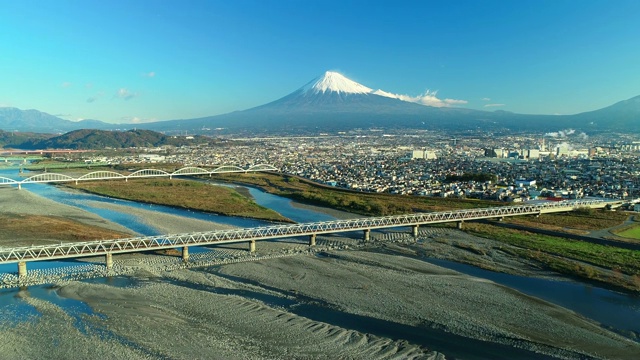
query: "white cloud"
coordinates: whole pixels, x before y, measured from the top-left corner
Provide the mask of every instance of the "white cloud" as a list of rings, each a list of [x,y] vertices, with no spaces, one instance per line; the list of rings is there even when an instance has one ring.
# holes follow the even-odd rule
[[[506,106],[506,104],[498,103],[493,103],[491,104],[485,104],[484,107],[501,107]]]
[[[394,94],[380,90],[377,90],[372,93],[382,96],[399,99],[404,101],[416,103],[428,106],[439,107],[449,107],[457,105],[467,104],[469,102],[465,100],[453,99],[441,99],[437,97],[437,91],[432,91],[428,90],[423,94],[415,96]]]
[[[449,105],[459,105],[466,104],[469,102],[465,100],[455,99],[448,99],[448,98],[443,100],[444,102],[445,103]]]
[[[487,97],[481,99],[484,101],[491,101],[491,99]]]
[[[154,122],[158,120],[155,118],[143,118],[135,116],[126,116],[128,117],[124,117],[120,118],[120,120],[126,123],[137,124],[143,123]]]
[[[137,96],[137,93],[134,93],[129,90],[125,88],[120,88],[122,89],[119,89],[115,96],[115,97],[120,98],[125,100],[129,100]]]
[[[141,74],[143,75],[142,76],[151,78],[154,77],[155,77],[156,73],[153,71],[150,72]]]
[[[564,138],[575,133],[575,130],[573,129],[565,129],[567,130],[563,130],[556,132],[552,132],[544,134],[545,137],[562,138]]]
[[[61,87],[66,88],[71,87],[72,85],[72,83],[70,82],[63,82],[61,85]]]

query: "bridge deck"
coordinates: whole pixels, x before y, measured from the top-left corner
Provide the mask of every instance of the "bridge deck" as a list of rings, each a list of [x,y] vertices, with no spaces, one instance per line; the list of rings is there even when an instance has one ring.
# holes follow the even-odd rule
[[[189,246],[234,243],[310,235],[396,227],[467,221],[525,215],[536,215],[540,214],[571,211],[580,208],[603,208],[618,202],[595,200],[577,200],[547,203],[438,212],[353,219],[295,224],[277,225],[261,227],[169,235],[151,236],[49,245],[0,249],[0,263],[10,263],[84,257],[111,254],[136,252]]]

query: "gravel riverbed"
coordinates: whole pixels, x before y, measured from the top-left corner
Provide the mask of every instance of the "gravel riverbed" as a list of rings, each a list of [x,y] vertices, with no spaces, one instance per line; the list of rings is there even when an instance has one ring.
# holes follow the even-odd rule
[[[114,270],[106,275],[100,259],[84,259],[84,275],[70,280],[64,270],[30,271],[29,279],[33,283],[51,282],[50,297],[77,300],[89,307],[90,311],[78,312],[46,297],[31,294],[29,286],[17,292],[7,306],[0,307],[0,357],[78,359],[100,356],[115,359],[189,359],[198,358],[273,359],[306,358],[393,359],[508,359],[553,358],[576,359],[636,359],[640,351],[639,344],[609,331],[573,312],[485,280],[469,276],[431,264],[420,259],[423,255],[452,256],[483,256],[488,264],[529,273],[536,272],[535,266],[511,259],[488,242],[481,247],[487,255],[454,246],[466,236],[454,230],[424,228],[417,242],[401,232],[375,233],[370,243],[363,244],[357,239],[334,235],[317,237],[317,247],[310,249],[303,238],[257,243],[257,254],[249,254],[245,244],[221,246],[206,252],[193,252],[189,264],[183,264],[177,255],[133,254],[114,256]],[[172,219],[145,213],[146,220],[171,232],[179,232],[190,219]],[[25,304],[35,310],[16,319],[16,303]],[[106,276],[105,281],[78,281],[82,277]],[[132,282],[124,287],[117,282],[127,275]],[[20,194],[22,201],[43,201]],[[89,216],[78,212],[78,219]]]

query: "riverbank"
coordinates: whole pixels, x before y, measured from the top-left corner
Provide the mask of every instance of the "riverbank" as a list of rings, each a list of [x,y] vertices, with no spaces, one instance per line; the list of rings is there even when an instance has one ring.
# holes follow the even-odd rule
[[[25,189],[7,188],[0,188],[0,218],[5,220],[0,228],[0,247],[40,245],[63,242],[71,242],[130,237],[140,235],[123,226],[107,220],[95,214],[72,206],[59,203],[35,194]],[[144,223],[155,229],[160,233],[175,233],[229,229],[232,226],[180,216],[159,213],[151,210],[138,209],[134,207],[98,202],[92,202],[92,206],[121,212],[142,219]]]
[[[505,205],[505,203],[493,201],[446,198],[436,198],[430,197],[363,192],[329,186],[291,175],[285,175],[277,173],[232,173],[228,174],[216,174],[212,179],[238,184],[243,184],[257,187],[266,192],[309,204],[351,212],[366,216],[379,216],[401,214],[413,212],[428,212],[499,206]]]
[[[20,190],[10,187],[1,187],[0,192],[0,224],[0,245],[5,247],[16,246],[41,245],[62,242],[71,242],[128,237],[136,235],[125,227],[106,220],[99,216],[72,206],[64,205],[37,195],[24,189]]]
[[[25,290],[20,297],[42,315],[13,327],[0,326],[0,350],[8,357],[39,357],[54,354],[67,358],[81,358],[95,347],[99,353],[113,345],[112,358],[269,358],[436,359],[453,358],[476,359],[586,359],[635,359],[640,345],[602,328],[595,323],[565,309],[493,283],[430,264],[415,257],[415,248],[427,243],[428,235],[412,246],[403,243],[358,245],[352,239],[320,236],[315,251],[310,251],[303,240],[259,242],[257,258],[229,246],[232,261],[220,266],[176,268],[179,258],[146,254],[115,256],[115,275],[132,271],[136,275],[128,285],[114,279],[95,282],[61,282],[50,290],[63,298],[80,301],[90,307],[81,318]],[[335,250],[338,246],[352,250]]]

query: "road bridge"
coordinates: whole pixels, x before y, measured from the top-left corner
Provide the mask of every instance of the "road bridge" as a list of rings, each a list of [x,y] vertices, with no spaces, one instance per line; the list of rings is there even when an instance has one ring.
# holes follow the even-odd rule
[[[66,183],[73,182],[77,184],[84,181],[127,180],[132,179],[166,177],[170,179],[177,176],[214,175],[212,174],[257,172],[268,171],[280,171],[275,167],[268,164],[257,164],[244,169],[237,166],[227,165],[219,166],[213,169],[206,169],[198,167],[184,167],[173,172],[169,172],[157,169],[142,169],[129,174],[124,174],[113,171],[101,170],[92,172],[76,177],[64,174],[47,172],[38,174],[19,180],[0,176],[0,186],[13,186],[17,185],[20,190],[24,184],[43,183]]]
[[[18,263],[18,276],[25,276],[27,271],[26,262],[37,261],[98,256],[104,256],[107,270],[111,269],[113,262],[113,254],[129,253],[172,248],[182,248],[183,261],[188,261],[188,247],[245,242],[249,244],[249,251],[254,252],[256,248],[256,241],[303,236],[309,236],[309,245],[314,246],[316,235],[355,231],[363,231],[363,241],[368,241],[371,230],[400,227],[411,227],[413,236],[418,236],[418,226],[455,222],[461,229],[465,221],[488,219],[501,219],[505,217],[565,212],[583,208],[609,208],[621,205],[621,201],[585,200],[554,202],[474,209],[363,218],[294,224],[287,224],[250,228],[167,235],[149,236],[119,239],[12,248],[0,248],[0,263]]]

